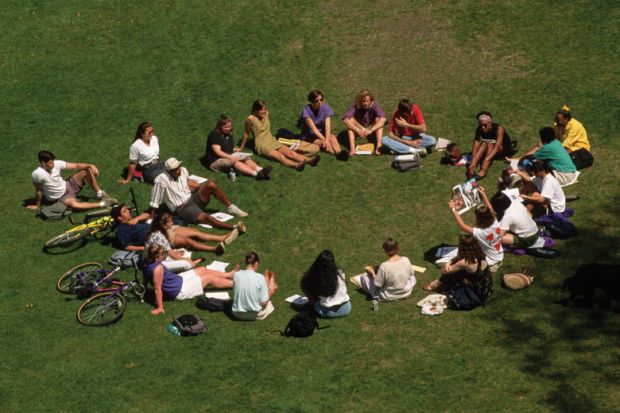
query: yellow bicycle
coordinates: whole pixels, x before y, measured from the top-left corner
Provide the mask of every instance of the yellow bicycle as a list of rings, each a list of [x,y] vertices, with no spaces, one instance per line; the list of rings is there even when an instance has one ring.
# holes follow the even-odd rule
[[[47,251],[53,248],[64,247],[68,247],[78,241],[83,240],[86,236],[91,236],[98,238],[99,235],[112,229],[114,224],[114,220],[110,215],[110,209],[97,211],[86,216],[85,223],[76,226],[46,241],[42,250]],[[97,214],[105,214],[104,216],[89,222],[89,220],[97,216]]]

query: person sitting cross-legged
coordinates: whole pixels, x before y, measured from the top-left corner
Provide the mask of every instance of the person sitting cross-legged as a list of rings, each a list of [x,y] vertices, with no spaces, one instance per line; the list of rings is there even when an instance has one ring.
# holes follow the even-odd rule
[[[263,320],[274,311],[274,307],[271,301],[271,297],[275,294],[278,288],[276,280],[275,273],[266,269],[264,275],[257,272],[260,264],[260,259],[257,253],[252,251],[245,254],[245,259],[246,269],[236,271],[233,276],[233,294],[232,313],[235,318],[248,321],[259,320]]]
[[[35,189],[35,198],[34,203],[27,205],[27,209],[37,209],[43,204],[52,204],[56,202],[61,202],[68,207],[75,210],[86,210],[111,206],[117,201],[101,189],[97,181],[99,170],[94,164],[82,163],[73,163],[55,159],[55,155],[51,151],[43,150],[38,153],[39,167],[32,172],[32,179]],[[96,202],[86,202],[78,201],[77,196],[86,184],[92,187],[100,201]],[[66,181],[62,178],[61,171],[66,170],[78,170]]]
[[[342,118],[343,122],[347,128],[347,135],[349,143],[349,155],[353,157],[356,153],[355,141],[356,137],[365,138],[375,141],[375,154],[381,154],[383,131],[383,127],[386,121],[386,116],[378,101],[375,100],[373,93],[368,90],[363,90],[358,93],[355,99]]]
[[[434,147],[437,142],[436,138],[425,133],[427,129],[423,115],[419,107],[408,99],[401,99],[398,104],[391,117],[388,128],[388,135],[382,138],[383,145],[398,154],[419,153],[423,156],[426,156],[428,148]]]

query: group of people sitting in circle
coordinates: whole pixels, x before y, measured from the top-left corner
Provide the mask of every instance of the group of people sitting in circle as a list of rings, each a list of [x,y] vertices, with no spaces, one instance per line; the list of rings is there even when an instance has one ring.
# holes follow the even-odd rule
[[[150,122],[143,122],[138,127],[129,152],[129,167],[119,184],[126,184],[136,177],[152,186],[149,210],[133,216],[125,204],[120,204],[99,187],[97,180],[99,172],[95,165],[57,160],[52,152],[43,150],[38,153],[39,167],[31,174],[35,190],[34,202],[26,206],[31,209],[60,202],[76,211],[109,206],[116,225],[116,238],[119,247],[127,251],[143,251],[147,262],[144,271],[145,279],[154,286],[156,307],[152,314],[164,313],[163,299],[184,300],[202,295],[205,288],[233,289],[232,315],[241,320],[265,319],[274,309],[270,299],[278,288],[275,272],[268,270],[258,274],[260,259],[256,252],[249,251],[245,257],[246,268],[223,272],[196,266],[203,260],[189,258],[184,249],[222,254],[227,246],[247,230],[242,220],[232,225],[221,221],[203,211],[213,196],[224,205],[228,213],[241,217],[249,215],[231,202],[214,180],[198,182],[190,178],[188,171],[177,158],[169,158],[164,162],[159,159],[159,141]],[[540,129],[540,143],[518,158],[518,165],[528,168],[506,169],[504,187],[519,185],[521,201],[516,201],[500,190],[489,199],[483,187],[478,187],[483,203],[475,209],[476,222],[472,227],[463,221],[453,201],[449,202],[456,224],[465,234],[460,236],[457,256],[441,268],[441,277],[422,287],[429,291],[446,291],[459,283],[471,284],[484,300],[492,291],[492,274],[498,270],[503,260],[503,246],[529,248],[540,246],[539,228],[531,216],[546,213],[563,213],[567,206],[561,186],[574,181],[576,170],[590,166],[594,160],[583,124],[572,118],[569,108],[565,106],[557,112],[554,126]],[[345,161],[355,154],[355,141],[359,136],[375,143],[375,153],[429,153],[436,144],[436,139],[426,133],[426,124],[420,108],[408,99],[401,99],[391,115],[386,135],[382,134],[387,117],[370,91],[362,90],[343,116],[349,150],[343,148],[332,130],[331,118],[335,115],[318,89],[308,94],[308,104],[303,108],[298,122],[300,143],[292,148],[278,141],[272,134],[266,103],[259,99],[253,103],[239,146],[234,144],[232,119],[226,115],[220,116],[214,129],[209,133],[202,163],[211,170],[226,173],[232,170],[259,180],[269,179],[272,169],[269,165],[262,167],[243,152],[252,134],[255,150],[259,155],[300,171],[307,165],[316,166],[321,150]],[[338,267],[331,251],[323,250],[301,278],[300,287],[317,315],[328,318],[346,316],[352,311],[344,272]],[[409,297],[416,283],[414,271],[409,258],[400,256],[397,240],[387,239],[382,246],[388,259],[377,267],[368,266],[360,280],[361,289],[373,299],[391,301]],[[467,160],[467,176],[480,180],[486,176],[493,160],[511,156],[512,145],[506,129],[493,121],[492,113],[480,111],[471,153]],[[95,191],[98,202],[79,201],[77,195],[87,183]],[[219,236],[178,224],[205,224],[227,231]],[[447,147],[447,155],[455,165],[463,156],[456,144]],[[61,175],[63,169],[78,170],[66,182]]]

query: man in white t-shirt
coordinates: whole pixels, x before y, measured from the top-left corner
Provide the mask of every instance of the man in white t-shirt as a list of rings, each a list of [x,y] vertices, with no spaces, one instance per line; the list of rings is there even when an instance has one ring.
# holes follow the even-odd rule
[[[38,209],[42,203],[51,204],[58,202],[62,202],[68,207],[75,210],[84,210],[109,206],[117,201],[105,193],[99,186],[96,178],[100,173],[94,164],[80,163],[73,163],[57,160],[52,152],[45,150],[38,152],[39,167],[32,172],[32,179],[35,189],[35,198],[34,203],[27,205],[27,209]],[[78,201],[76,197],[87,182],[92,187],[100,201],[96,202],[86,202]],[[61,170],[78,170],[65,182],[61,175]]]
[[[563,213],[566,208],[566,201],[564,193],[558,181],[551,173],[551,168],[547,162],[543,161],[538,161],[533,163],[532,170],[535,177],[531,177],[522,171],[513,171],[520,175],[524,181],[531,183],[534,187],[524,187],[524,192],[521,196],[526,203],[528,210],[532,211],[537,207],[541,207],[547,211],[543,212]]]

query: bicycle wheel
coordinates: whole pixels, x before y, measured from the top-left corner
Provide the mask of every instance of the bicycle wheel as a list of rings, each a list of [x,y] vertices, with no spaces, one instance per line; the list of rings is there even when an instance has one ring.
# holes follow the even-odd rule
[[[79,230],[69,230],[62,234],[54,237],[45,242],[44,246],[44,250],[46,250],[57,247],[64,247],[69,246],[75,242],[82,239],[91,233],[91,228],[84,228]]]
[[[82,303],[77,312],[77,320],[82,324],[88,326],[103,326],[111,324],[119,320],[122,316],[126,307],[126,301],[123,295],[117,292],[111,293],[101,293],[93,296]]]
[[[57,290],[62,293],[67,294],[71,294],[75,293],[77,284],[87,284],[96,280],[100,273],[99,271],[102,267],[102,265],[96,262],[88,262],[76,266],[64,273],[57,281]]]

